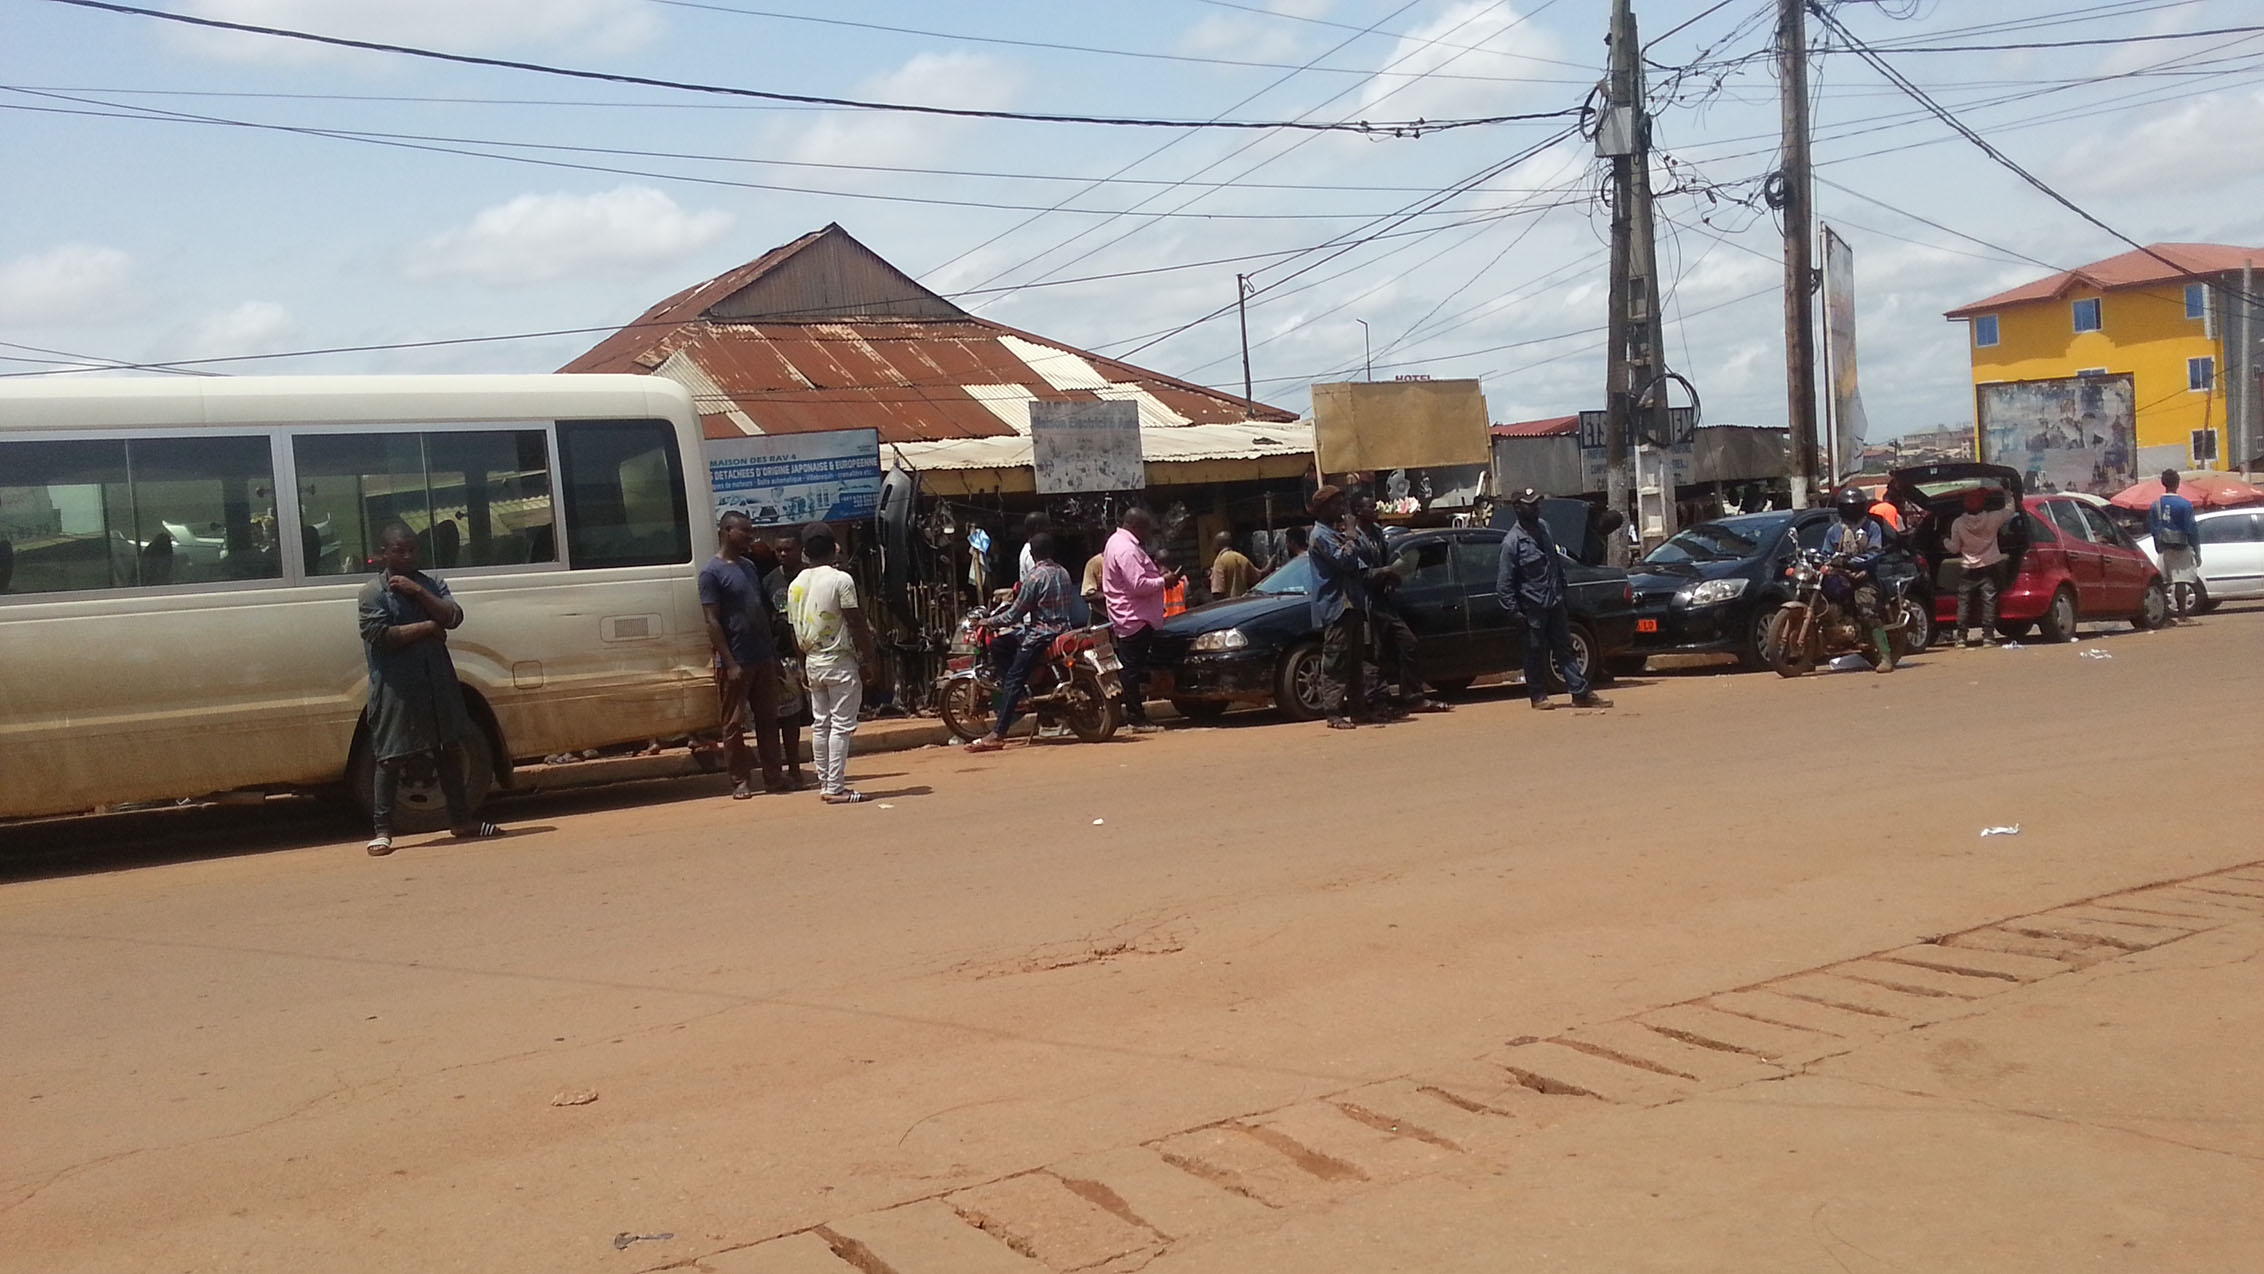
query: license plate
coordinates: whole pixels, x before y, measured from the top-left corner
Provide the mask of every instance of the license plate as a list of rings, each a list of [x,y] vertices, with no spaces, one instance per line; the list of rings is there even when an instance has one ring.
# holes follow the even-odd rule
[[[1655,619],[1638,619],[1635,630],[1640,633],[1655,633],[1659,631],[1659,621]]]
[[[1116,672],[1121,670],[1120,660],[1113,654],[1099,654],[1096,659],[1101,672]]]

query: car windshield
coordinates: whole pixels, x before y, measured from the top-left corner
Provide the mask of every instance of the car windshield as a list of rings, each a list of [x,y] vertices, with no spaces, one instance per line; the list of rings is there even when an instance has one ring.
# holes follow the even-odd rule
[[[1686,529],[1651,551],[1644,560],[1654,564],[1673,564],[1744,559],[1758,553],[1765,539],[1777,529],[1778,522],[1739,525],[1726,522],[1705,523]]]
[[[1301,554],[1266,576],[1251,588],[1251,592],[1261,594],[1290,595],[1310,595],[1314,581],[1313,570],[1309,557]]]
[[[2005,489],[2005,484],[1993,476],[1982,475],[1931,482],[1916,483],[1916,489],[1925,497],[1930,499],[1974,489],[1986,490],[1995,489],[2000,490]]]

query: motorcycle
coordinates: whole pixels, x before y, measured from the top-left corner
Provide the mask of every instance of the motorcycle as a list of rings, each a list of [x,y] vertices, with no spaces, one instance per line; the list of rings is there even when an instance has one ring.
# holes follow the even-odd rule
[[[1043,719],[1059,719],[1081,742],[1103,742],[1113,735],[1119,723],[1120,664],[1108,624],[1068,630],[1052,640],[1046,653],[1033,665],[1021,707]],[[939,711],[947,728],[960,740],[972,741],[988,733],[1003,674],[991,646],[1005,636],[989,626],[992,614],[976,611],[961,621],[936,690]]]
[[[1867,585],[1876,588],[1890,646],[1901,651],[1917,604],[1909,595],[1910,577],[1878,570],[1877,554],[1854,558],[1805,549],[1788,568],[1794,595],[1773,615],[1762,644],[1767,661],[1781,677],[1798,677],[1837,656],[1856,653],[1877,670],[1884,656],[1857,614],[1856,590]]]

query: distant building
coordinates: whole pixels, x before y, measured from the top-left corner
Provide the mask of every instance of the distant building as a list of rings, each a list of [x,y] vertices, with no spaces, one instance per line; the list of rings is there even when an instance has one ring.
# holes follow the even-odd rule
[[[2200,243],[2161,243],[2065,271],[1951,310],[1945,317],[1969,325],[1972,375],[1977,395],[1985,384],[2128,374],[2133,378],[2137,456],[2130,467],[2139,474],[2168,467],[2223,468],[2232,458],[2227,435],[2227,349],[2221,316],[2230,312],[2244,266],[2264,265],[2264,249]]]

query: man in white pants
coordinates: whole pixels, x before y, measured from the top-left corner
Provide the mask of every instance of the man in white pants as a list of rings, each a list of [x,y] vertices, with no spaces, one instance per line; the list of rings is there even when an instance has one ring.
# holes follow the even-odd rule
[[[804,657],[812,716],[812,752],[825,804],[850,804],[866,801],[865,795],[847,786],[845,768],[861,705],[863,669],[871,663],[874,648],[873,633],[860,608],[853,579],[837,565],[838,544],[827,523],[810,523],[801,534],[804,570],[794,578],[788,592],[788,613]]]

